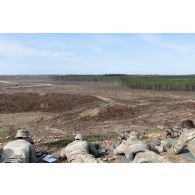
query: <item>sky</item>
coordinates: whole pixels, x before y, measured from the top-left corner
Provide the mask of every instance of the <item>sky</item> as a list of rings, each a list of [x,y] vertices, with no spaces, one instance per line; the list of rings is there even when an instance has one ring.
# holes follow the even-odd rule
[[[32,34],[4,34],[0,33],[0,75],[34,74],[147,74],[174,75],[195,74],[195,34],[133,34],[129,33],[119,34],[103,34],[71,33],[43,34],[34,33]]]

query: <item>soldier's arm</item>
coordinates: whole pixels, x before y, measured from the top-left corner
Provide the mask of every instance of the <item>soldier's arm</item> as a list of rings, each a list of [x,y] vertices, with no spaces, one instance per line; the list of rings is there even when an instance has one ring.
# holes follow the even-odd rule
[[[113,153],[116,155],[124,154],[124,143],[122,143],[114,149]]]
[[[155,146],[154,150],[151,150],[157,152],[160,154],[164,152],[164,149],[162,145],[158,146]]]
[[[161,145],[161,140],[158,139],[149,143],[150,150],[155,152],[162,153],[163,151],[163,147]]]
[[[172,138],[168,138],[166,139],[161,142],[161,147],[162,145],[163,151],[165,151],[166,152],[170,150],[173,146],[174,145],[176,144],[176,140],[175,140]]]
[[[30,163],[34,163],[38,162],[38,160],[36,156],[36,152],[34,147],[31,145],[30,146],[30,150],[29,161]]]
[[[66,156],[66,152],[65,148],[63,148],[60,153],[59,158],[62,159],[66,159],[67,157]]]
[[[161,153],[169,151],[176,142],[175,140],[171,138],[167,138],[167,139],[160,141],[159,140],[160,145],[157,143],[156,145],[154,142],[150,144],[150,149],[155,152]]]
[[[180,136],[179,140],[174,144],[173,145],[171,149],[170,148],[170,153],[176,154],[180,154],[179,153],[185,146],[186,141],[184,136]]]
[[[173,146],[170,151],[170,153],[177,154],[181,153],[180,152],[184,147],[185,146],[181,143],[179,142],[174,145]]]

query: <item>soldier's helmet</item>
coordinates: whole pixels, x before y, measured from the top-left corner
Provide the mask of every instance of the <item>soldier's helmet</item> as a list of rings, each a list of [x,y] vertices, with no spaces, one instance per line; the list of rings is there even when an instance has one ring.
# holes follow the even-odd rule
[[[83,138],[81,134],[76,134],[75,136],[75,140],[83,140]]]
[[[195,128],[195,126],[192,120],[186,120],[182,121],[182,122],[180,126],[182,127],[180,128],[190,129]]]
[[[17,132],[16,136],[14,137],[19,138],[28,138],[26,137],[30,138],[32,137],[32,136],[28,130],[23,129],[19,129]]]

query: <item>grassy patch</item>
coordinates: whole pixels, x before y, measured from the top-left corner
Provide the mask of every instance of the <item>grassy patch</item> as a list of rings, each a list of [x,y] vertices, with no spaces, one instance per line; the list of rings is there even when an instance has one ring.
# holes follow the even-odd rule
[[[63,139],[53,142],[44,143],[43,145],[44,145],[50,148],[54,147],[59,148],[65,147],[66,146],[74,140],[70,138],[65,138],[67,139]]]
[[[86,141],[93,142],[103,141],[107,140],[116,139],[118,138],[118,134],[114,132],[110,132],[112,133],[108,133],[104,135],[101,134],[97,135],[87,135],[84,137]]]
[[[91,143],[98,143],[99,141],[103,141],[117,138],[118,136],[117,134],[113,133],[108,133],[110,134],[102,135],[91,135],[93,134],[86,135],[84,136],[84,140],[85,140]],[[49,148],[61,148],[65,147],[70,143],[73,141],[74,141],[74,139],[70,137],[66,137],[68,138],[58,140],[53,142],[44,143],[43,145],[48,147]]]

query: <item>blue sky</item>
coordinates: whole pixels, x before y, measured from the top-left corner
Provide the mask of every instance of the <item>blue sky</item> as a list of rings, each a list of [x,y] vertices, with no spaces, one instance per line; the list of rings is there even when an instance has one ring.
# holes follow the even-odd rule
[[[62,34],[0,34],[0,75],[29,74],[106,74],[110,73],[131,74],[195,74],[195,34],[69,34],[66,33]]]

